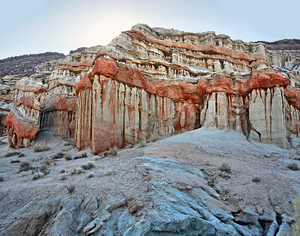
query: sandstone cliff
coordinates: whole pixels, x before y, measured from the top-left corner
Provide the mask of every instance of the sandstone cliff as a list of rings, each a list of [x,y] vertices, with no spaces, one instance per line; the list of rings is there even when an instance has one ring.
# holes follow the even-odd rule
[[[247,138],[264,143],[273,143],[285,149],[288,140],[299,135],[299,114],[298,67],[292,66],[280,67],[270,52],[263,43],[246,43],[239,40],[231,40],[227,35],[217,35],[213,32],[194,33],[150,27],[146,25],[138,24],[128,31],[123,32],[107,45],[80,49],[71,54],[51,68],[49,76],[40,76],[50,69],[43,65],[39,66],[36,73],[28,77],[18,78],[11,76],[2,78],[1,97],[3,103],[1,117],[2,133],[6,126],[11,146],[20,147],[29,145],[39,130],[51,130],[57,135],[65,139],[76,140],[77,149],[92,148],[95,154],[115,146],[123,147],[137,143],[153,135],[168,136],[203,127],[208,129],[233,130],[244,134]],[[22,133],[18,127],[28,130],[27,134]],[[10,110],[9,119],[5,118]]]

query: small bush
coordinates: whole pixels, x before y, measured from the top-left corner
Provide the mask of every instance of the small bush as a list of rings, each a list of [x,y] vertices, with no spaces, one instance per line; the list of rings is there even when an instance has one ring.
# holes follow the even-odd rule
[[[86,158],[87,157],[87,153],[86,152],[79,154],[79,155],[74,157],[74,161],[76,159]]]
[[[40,172],[44,174],[45,175],[49,174],[50,172],[50,170],[47,165],[43,165],[39,167]]]
[[[87,178],[91,178],[94,177],[94,172],[89,172],[87,176]]]
[[[205,165],[208,166],[210,165],[210,161],[209,160],[205,160]]]
[[[76,169],[76,174],[80,174],[85,172],[83,169],[79,168],[80,169]]]
[[[40,163],[43,165],[45,165],[50,166],[53,161],[51,159],[47,158],[46,158]]]
[[[223,171],[227,173],[231,173],[231,167],[227,164],[229,163],[222,163],[221,167],[218,169],[221,171]]]
[[[64,154],[64,156],[63,156],[66,161],[68,161],[72,160],[72,156],[69,154]]]
[[[81,166],[82,168],[82,169],[86,170],[94,168],[95,166],[94,162],[86,162],[88,163]]]
[[[4,178],[1,174],[0,177],[0,182],[4,181]]]
[[[59,173],[63,173],[67,172],[63,169],[59,171],[61,172]]]
[[[294,221],[294,224],[292,226],[292,234],[293,236],[297,236],[300,235],[300,197],[298,196],[293,200],[294,210],[294,215],[293,215],[295,223]]]
[[[64,173],[59,175],[59,180],[62,181],[66,179],[66,174]]]
[[[19,155],[22,153],[20,152],[7,152],[5,155],[5,157],[9,157]]]
[[[143,139],[141,139],[140,142],[140,146],[138,147],[142,148],[140,147],[145,147],[146,146],[146,142],[147,142],[145,138]]]
[[[254,177],[253,175],[252,182],[260,182],[261,181],[261,177],[257,175],[255,175]]]
[[[68,192],[66,193],[70,194],[74,193],[76,187],[74,186],[76,185],[70,184],[66,186],[65,186]]]
[[[64,158],[62,157],[66,154],[60,152],[58,153],[57,153],[51,156],[52,161],[53,160],[55,159],[59,159]]]
[[[11,160],[11,164],[18,163],[20,163],[20,160]]]
[[[70,171],[69,170],[68,175],[73,175],[77,174],[77,173],[76,169],[74,169]]]
[[[150,137],[151,142],[157,142],[155,141],[159,140],[160,136],[157,134],[151,134]]]
[[[22,171],[27,171],[31,169],[31,167],[30,163],[26,161],[22,161],[20,164],[19,169],[20,173]]]
[[[26,155],[22,153],[18,155],[17,158],[20,158],[25,156]]]
[[[110,155],[115,156],[116,156],[118,152],[118,148],[116,146],[112,148],[110,148],[109,153],[110,151]]]
[[[33,175],[31,178],[31,180],[36,180],[44,176],[44,174],[39,172],[38,172],[34,174]]]
[[[288,168],[292,170],[295,171],[299,170],[299,167],[297,163],[293,162],[294,163],[290,163],[287,165],[287,169]]]
[[[39,152],[48,151],[50,149],[48,145],[43,145],[39,146],[35,146],[33,149],[33,152]]]

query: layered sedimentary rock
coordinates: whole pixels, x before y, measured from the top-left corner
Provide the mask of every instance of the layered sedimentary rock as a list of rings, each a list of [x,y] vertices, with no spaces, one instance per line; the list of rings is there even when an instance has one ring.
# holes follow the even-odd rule
[[[6,127],[12,146],[19,147],[28,145],[38,131],[50,130],[62,138],[76,141],[78,149],[92,147],[95,154],[115,146],[122,147],[135,144],[153,135],[168,136],[203,127],[208,129],[233,130],[242,133],[253,140],[265,143],[274,143],[283,149],[287,144],[287,140],[299,135],[299,112],[300,106],[297,76],[299,70],[294,66],[281,68],[279,64],[285,59],[276,60],[276,55],[266,50],[264,43],[246,43],[239,40],[231,40],[227,35],[217,35],[213,32],[199,33],[189,33],[181,31],[155,28],[139,24],[128,31],[123,32],[107,45],[80,49],[69,55],[63,60],[52,62],[57,66],[50,67],[43,64],[37,67],[36,73],[29,77],[19,78],[8,76],[3,78],[0,90],[3,103],[1,114],[2,133]],[[27,129],[31,128],[31,136],[27,137],[15,127],[20,123]],[[10,110],[9,119],[4,119]]]
[[[202,127],[211,129],[232,130],[243,133],[248,137],[256,141],[267,143],[273,143],[284,148],[287,144],[287,138],[298,135],[299,111],[292,98],[286,95],[285,89],[294,92],[293,88],[286,88],[290,83],[288,79],[271,68],[266,54],[264,45],[259,43],[245,43],[241,41],[233,41],[226,35],[216,35],[212,32],[196,34],[156,28],[152,29],[145,25],[136,25],[132,30],[124,32],[110,43],[107,47],[103,47],[94,64],[92,72],[77,85],[76,92],[78,96],[77,111],[77,126],[76,130],[77,146],[81,149],[90,146],[97,153],[114,146],[123,147],[129,144],[138,143],[141,139],[148,138],[153,134],[162,136],[171,135]]]

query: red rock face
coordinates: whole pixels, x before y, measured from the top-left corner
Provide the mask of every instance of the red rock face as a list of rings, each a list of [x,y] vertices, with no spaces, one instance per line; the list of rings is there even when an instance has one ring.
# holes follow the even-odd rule
[[[38,126],[33,124],[29,124],[21,121],[16,118],[13,113],[9,113],[6,120],[6,125],[8,126],[8,130],[7,133],[9,142],[11,147],[13,147],[18,148],[23,146],[23,139],[26,139],[33,140],[38,131]]]
[[[289,80],[282,76],[282,75],[274,73],[266,74],[262,73],[258,73],[253,75],[249,83],[248,89],[246,89],[250,92],[254,89],[265,89],[272,88],[277,86],[286,88],[289,84]]]

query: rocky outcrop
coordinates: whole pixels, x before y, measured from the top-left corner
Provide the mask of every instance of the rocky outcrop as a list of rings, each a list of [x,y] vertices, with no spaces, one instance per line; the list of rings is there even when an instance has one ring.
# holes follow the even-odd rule
[[[196,34],[152,28],[144,25],[137,25],[130,31],[124,32],[110,43],[107,47],[103,47],[94,63],[94,67],[89,76],[83,78],[76,88],[76,93],[78,97],[76,139],[78,148],[82,149],[91,146],[95,154],[114,146],[123,147],[134,144],[153,135],[167,136],[202,127],[210,129],[233,130],[245,134],[248,138],[265,143],[274,143],[280,147],[285,148],[287,144],[287,139],[298,134],[299,112],[291,92],[285,97],[286,91],[296,91],[287,85],[291,84],[288,79],[271,68],[267,59],[264,46],[258,43],[247,44],[240,41],[232,41],[228,36],[222,35],[217,36],[212,32]]]
[[[23,118],[18,117],[18,121],[22,121],[24,125],[29,125],[25,116],[33,119],[39,130],[50,130],[62,138],[76,140],[78,150],[91,147],[95,154],[115,146],[123,147],[137,143],[154,135],[167,136],[180,133],[202,127],[227,131],[232,130],[242,133],[248,138],[265,143],[274,143],[280,147],[285,148],[289,139],[299,135],[299,97],[297,77],[298,69],[286,66],[283,72],[269,51],[278,49],[267,45],[267,52],[263,43],[246,43],[239,40],[231,40],[227,35],[217,35],[213,32],[191,33],[171,29],[151,28],[146,25],[138,24],[128,31],[123,32],[106,46],[97,46],[89,48],[81,48],[68,55],[62,60],[54,62],[51,68],[42,64],[36,68],[36,73],[28,77],[19,78],[11,76],[4,77],[0,89],[1,94],[0,99],[7,104],[14,105],[14,110],[18,110]],[[9,123],[9,137],[16,136],[21,140],[17,130]],[[12,111],[10,117],[16,116]],[[287,50],[297,50],[293,47]]]

